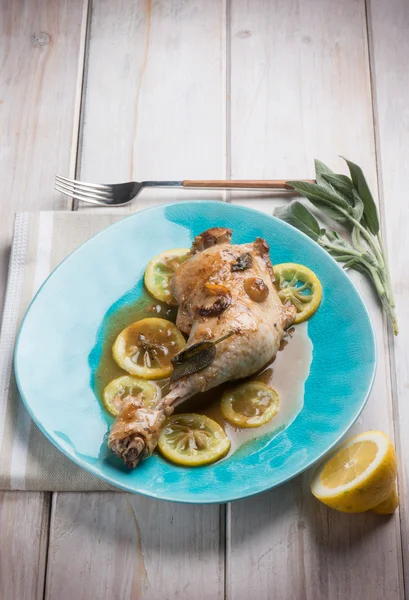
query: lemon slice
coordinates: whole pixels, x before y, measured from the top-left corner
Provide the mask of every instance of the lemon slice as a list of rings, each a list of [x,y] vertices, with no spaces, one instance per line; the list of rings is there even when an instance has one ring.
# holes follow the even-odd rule
[[[221,408],[223,415],[232,425],[243,428],[254,428],[262,426],[271,420],[277,413],[279,409],[279,396],[277,392],[263,383],[258,381],[248,381],[224,392],[221,402]]]
[[[293,263],[283,263],[274,266],[275,282],[278,292],[280,298],[283,303],[289,302],[297,309],[297,314],[294,323],[300,323],[310,318],[316,311],[320,304],[322,296],[322,286],[317,276],[309,269],[305,266]]]
[[[156,256],[149,262],[145,272],[144,282],[146,287],[152,296],[161,301],[171,305],[177,305],[176,301],[173,297],[170,290],[170,283],[171,279],[179,265],[186,259],[189,249],[185,248],[177,248],[163,252]]]
[[[352,438],[339,447],[316,471],[311,482],[311,492],[321,501],[331,507],[343,512],[363,512],[377,507],[393,494],[397,472],[397,461],[394,448],[388,437],[380,431],[368,431]]]
[[[218,423],[203,415],[188,413],[173,415],[167,420],[160,434],[158,446],[162,454],[169,460],[177,464],[185,466],[200,466],[212,463],[226,455],[230,448],[230,441]]]
[[[158,398],[160,393],[159,389],[154,383],[131,376],[122,376],[110,382],[105,388],[103,394],[104,405],[111,414],[116,417],[119,414],[122,402],[125,397],[142,395],[143,399],[143,405],[146,409]]]
[[[119,366],[131,374],[147,379],[160,379],[168,377],[172,371],[171,359],[183,348],[186,342],[182,334],[174,324],[164,319],[158,318],[145,318],[130,325],[119,334],[113,345],[113,357]]]

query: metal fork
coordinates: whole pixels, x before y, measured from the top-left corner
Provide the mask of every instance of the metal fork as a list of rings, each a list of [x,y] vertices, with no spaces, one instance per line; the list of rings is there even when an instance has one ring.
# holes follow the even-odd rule
[[[176,187],[181,188],[233,189],[265,189],[292,190],[291,186],[287,184],[285,180],[194,180],[172,181],[148,181],[113,184],[100,184],[86,183],[56,175],[55,190],[72,198],[88,203],[106,206],[120,206],[130,203],[145,188],[159,187],[172,188]],[[315,183],[315,180],[303,180],[309,183]]]

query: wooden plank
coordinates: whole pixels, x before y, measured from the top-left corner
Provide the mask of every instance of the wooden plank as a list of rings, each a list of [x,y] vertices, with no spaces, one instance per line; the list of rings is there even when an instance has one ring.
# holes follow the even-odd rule
[[[85,181],[120,181],[135,178],[145,179],[222,178],[225,173],[225,97],[224,59],[225,6],[223,1],[208,2],[204,0],[161,2],[119,0],[113,3],[94,0],[89,43],[84,111],[77,175]],[[58,494],[54,501],[49,558],[47,597],[91,599],[97,598],[170,598],[222,598],[224,593],[224,511],[217,506],[182,506],[124,494],[85,494]],[[146,192],[127,211],[181,198],[223,197],[223,192],[162,192]]]
[[[222,598],[222,574],[224,561],[223,547],[219,548],[219,527],[218,508],[209,511],[208,507],[167,503],[128,494],[110,493],[105,492],[88,494],[68,493],[54,495],[55,500],[51,532],[46,591],[46,598],[87,600],[91,598],[129,600],[144,598],[151,600],[161,600],[165,598],[205,600],[209,598]]]
[[[122,0],[113,4],[99,1],[94,3],[90,35],[88,74],[85,97],[83,134],[77,175],[85,181],[110,182],[137,180],[175,180],[223,177],[225,168],[225,81],[223,68],[225,53],[225,2],[221,0],[209,3],[204,0],[174,0],[168,3],[154,3],[150,0],[137,0],[132,3]],[[195,198],[223,198],[223,192],[189,191],[175,189],[146,190],[125,212],[137,210],[160,203]],[[81,203],[80,209],[93,208]]]
[[[46,494],[19,492],[0,492],[0,546],[1,550],[0,563],[0,598],[5,599],[29,598],[35,600],[43,599],[50,505],[50,494]]]
[[[344,168],[336,155],[344,155],[361,164],[375,192],[377,187],[372,108],[364,2],[312,1],[307,3],[251,0],[231,4],[231,175],[235,178],[309,178],[313,176],[313,158],[318,157],[338,170]],[[319,505],[310,495],[307,474],[295,481],[257,498],[233,503],[227,528],[227,598],[259,596],[265,598],[290,599],[399,598],[404,597],[400,568],[400,529],[397,515],[389,520],[371,515],[346,516]],[[371,289],[363,277],[353,276],[372,315],[378,345],[379,363],[375,386],[367,407],[355,427],[355,431],[379,428],[393,436],[388,350],[382,317]],[[284,198],[255,195],[252,200],[234,200],[271,213],[275,204],[284,202]]]
[[[31,2],[0,0],[0,59],[2,67],[0,81],[0,133],[2,142],[0,166],[0,179],[2,183],[2,200],[0,204],[0,314],[2,310],[14,214],[16,211],[64,208],[71,203],[53,193],[53,179],[56,172],[69,170],[72,154],[72,133],[77,129],[79,101],[76,84],[79,65],[83,58],[83,23],[85,14],[82,0],[35,0]],[[0,598],[43,598],[50,503],[50,493],[0,492]]]
[[[409,360],[405,343],[409,334],[409,316],[407,310],[409,298],[407,264],[408,228],[407,185],[409,178],[409,149],[407,143],[409,132],[408,108],[409,100],[409,74],[407,68],[409,52],[409,6],[406,0],[392,0],[387,5],[379,0],[371,0],[368,4],[370,47],[372,62],[372,77],[374,92],[375,118],[378,147],[378,165],[381,186],[380,195],[383,202],[383,212],[382,217],[390,261],[392,283],[395,295],[400,329],[399,337],[390,340],[393,366],[396,374],[393,384],[395,407],[395,432],[400,462],[399,486],[401,503],[400,510],[402,533],[403,564],[407,596],[409,588],[409,475],[407,459],[409,455],[409,441],[406,433],[409,428]]]
[[[0,282],[6,278],[13,219],[15,211],[59,209],[70,206],[70,201],[53,191],[55,173],[68,172],[71,156],[72,133],[77,127],[77,72],[81,54],[81,24],[83,17],[83,0],[58,0],[34,0],[30,2],[1,0],[0,10],[1,36],[0,49],[1,53],[0,104],[1,115],[0,132],[2,143],[0,167],[3,200],[0,204],[1,239],[0,244]],[[3,292],[0,296],[0,312],[2,308]]]

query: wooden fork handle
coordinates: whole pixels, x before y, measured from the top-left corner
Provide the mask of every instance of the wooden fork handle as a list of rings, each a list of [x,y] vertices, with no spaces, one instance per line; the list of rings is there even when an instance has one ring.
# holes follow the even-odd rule
[[[246,189],[250,188],[269,189],[292,189],[292,187],[287,184],[285,180],[183,180],[182,184],[183,187],[206,188],[237,188]],[[308,183],[315,183],[315,180],[302,180]]]

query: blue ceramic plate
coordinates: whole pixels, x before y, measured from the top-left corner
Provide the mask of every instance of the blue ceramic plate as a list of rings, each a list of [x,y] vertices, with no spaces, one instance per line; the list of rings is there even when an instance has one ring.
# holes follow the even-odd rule
[[[87,242],[64,261],[49,277],[31,304],[21,328],[15,354],[15,369],[20,392],[30,414],[42,431],[59,449],[80,466],[113,485],[126,490],[168,500],[197,503],[225,502],[245,497],[276,486],[300,473],[323,456],[349,429],[364,407],[373,382],[376,358],[373,330],[363,302],[346,274],[317,244],[285,223],[254,210],[222,203],[196,201],[157,207],[140,212],[110,227]],[[101,325],[112,307],[134,301],[141,292],[144,269],[153,256],[169,248],[189,246],[194,236],[214,225],[233,228],[233,243],[251,242],[259,235],[270,243],[274,263],[293,262],[305,264],[316,273],[322,282],[324,293],[321,307],[308,324],[308,333],[313,344],[313,356],[310,373],[306,382],[303,408],[290,426],[271,439],[253,442],[247,452],[239,452],[214,465],[190,469],[172,465],[156,454],[131,472],[109,453],[105,441],[111,420],[91,389],[92,374],[102,342]]]

